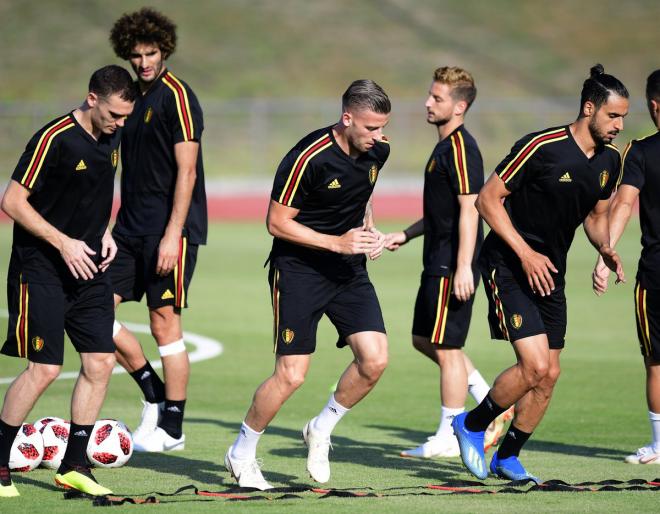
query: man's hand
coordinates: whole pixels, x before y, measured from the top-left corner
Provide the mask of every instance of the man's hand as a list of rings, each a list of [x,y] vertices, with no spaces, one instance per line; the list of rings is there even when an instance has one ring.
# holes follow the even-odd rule
[[[177,263],[179,255],[180,234],[176,234],[172,235],[170,232],[166,231],[160,242],[158,250],[158,259],[156,269],[156,273],[160,276],[165,276],[172,272]]]
[[[337,253],[344,254],[366,254],[368,255],[377,250],[380,244],[376,235],[372,232],[357,228],[350,230],[344,234],[336,238],[335,244],[332,250]]]
[[[99,266],[99,270],[102,272],[106,271],[110,264],[114,259],[117,253],[117,246],[109,231],[107,229],[102,239],[101,255],[103,259]]]
[[[377,245],[378,245],[375,249],[371,251],[368,255],[371,260],[375,260],[380,257],[384,249],[385,245],[385,235],[376,228],[372,227],[368,230],[376,236]]]
[[[550,295],[555,286],[550,272],[558,273],[558,271],[548,257],[544,255],[529,249],[522,255],[521,260],[522,267],[527,277],[530,286],[534,292],[543,296]]]
[[[617,277],[615,284],[621,283],[621,282],[625,283],[625,277],[623,267],[621,260],[616,251],[606,244],[604,244],[599,248],[599,252],[605,265],[612,271],[616,273]]]
[[[458,266],[454,275],[453,284],[453,292],[456,298],[463,302],[467,302],[474,293],[474,277],[472,271],[471,266]]]
[[[408,239],[406,235],[403,231],[395,232],[389,233],[385,235],[385,248],[390,251],[395,251],[408,242]]]
[[[592,273],[592,286],[594,293],[598,296],[600,296],[606,292],[608,288],[608,282],[610,271],[603,261],[603,259],[599,254],[596,264]]]
[[[92,279],[98,270],[96,266],[89,256],[96,254],[84,241],[73,239],[63,235],[59,249],[61,256],[72,274],[74,278],[86,280]]]

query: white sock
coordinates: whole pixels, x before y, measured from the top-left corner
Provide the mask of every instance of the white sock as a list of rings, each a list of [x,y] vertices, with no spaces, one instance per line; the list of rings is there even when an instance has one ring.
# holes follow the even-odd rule
[[[481,403],[488,393],[490,389],[490,387],[476,368],[468,377],[468,392],[475,400],[479,404]]]
[[[239,434],[230,449],[230,457],[239,460],[252,460],[256,459],[256,449],[260,436],[265,432],[257,432],[252,429],[243,421]]]
[[[466,410],[463,408],[449,408],[442,405],[440,424],[435,436],[446,437],[453,436],[454,432],[451,424],[455,416],[464,412]]]
[[[334,394],[332,394],[329,399],[326,405],[317,417],[312,420],[312,429],[315,431],[321,432],[328,435],[333,431],[336,425],[341,419],[350,409],[347,408],[338,403],[335,399]]]
[[[653,448],[656,453],[660,453],[660,413],[655,413],[649,410],[649,418],[651,425],[653,439],[652,444]]]

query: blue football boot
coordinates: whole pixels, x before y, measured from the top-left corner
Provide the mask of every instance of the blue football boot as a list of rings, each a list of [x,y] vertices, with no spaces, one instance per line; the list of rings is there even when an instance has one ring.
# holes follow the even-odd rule
[[[458,441],[462,460],[467,469],[475,476],[480,479],[484,479],[488,476],[488,471],[486,467],[484,451],[484,435],[485,431],[469,431],[465,426],[465,419],[468,413],[464,412],[454,417],[452,424],[453,429]]]
[[[512,456],[504,459],[499,459],[497,451],[495,452],[490,463],[490,472],[498,477],[508,479],[514,481],[530,480],[538,484],[543,483],[540,479],[527,472],[516,456]]]

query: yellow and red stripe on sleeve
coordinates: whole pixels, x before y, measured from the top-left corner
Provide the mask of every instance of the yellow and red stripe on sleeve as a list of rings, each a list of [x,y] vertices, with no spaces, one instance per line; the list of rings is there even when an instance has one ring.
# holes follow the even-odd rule
[[[190,141],[194,139],[194,125],[188,97],[186,90],[182,83],[169,71],[163,76],[163,83],[173,91],[175,100],[184,139],[184,141]]]
[[[278,202],[287,206],[291,206],[300,181],[311,159],[318,154],[333,145],[330,135],[326,134],[315,141],[301,152],[294,164],[290,172],[282,192],[279,198]]]
[[[45,160],[47,154],[53,141],[57,135],[74,126],[75,122],[71,118],[69,114],[67,116],[57,121],[53,124],[45,129],[40,138],[36,146],[29,164],[23,176],[20,181],[21,184],[31,189],[34,185]]]
[[[569,138],[565,128],[561,128],[542,133],[534,137],[525,145],[499,174],[500,177],[506,184],[515,176],[527,161],[538,149],[547,144],[563,140]]]
[[[461,131],[455,133],[450,136],[453,151],[454,165],[458,178],[459,194],[470,194],[470,189],[467,165],[464,140]]]

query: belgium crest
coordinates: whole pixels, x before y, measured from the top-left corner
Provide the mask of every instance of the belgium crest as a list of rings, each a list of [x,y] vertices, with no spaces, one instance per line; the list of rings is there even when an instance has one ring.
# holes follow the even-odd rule
[[[610,175],[609,174],[608,170],[604,170],[600,173],[599,180],[599,181],[601,189],[605,189],[604,188],[607,184]]]
[[[116,168],[118,164],[119,154],[119,153],[118,149],[114,149],[111,154],[111,161],[113,168]]]
[[[511,324],[514,329],[518,329],[521,327],[523,323],[523,319],[521,315],[516,313],[511,316]]]
[[[44,345],[44,339],[38,336],[34,336],[31,341],[33,346],[34,350],[38,352],[41,351]]]
[[[369,171],[369,180],[371,185],[374,185],[377,179],[378,173],[378,169],[376,165],[372,165]]]
[[[290,344],[294,339],[295,335],[294,331],[288,328],[286,328],[282,333],[282,337],[283,341],[287,344]]]
[[[432,173],[430,172],[434,171],[436,164],[435,158],[432,158],[430,162],[428,163],[426,171],[428,173]]]
[[[151,120],[153,115],[153,111],[151,106],[149,106],[146,111],[144,117],[144,121],[145,123],[149,123]]]

